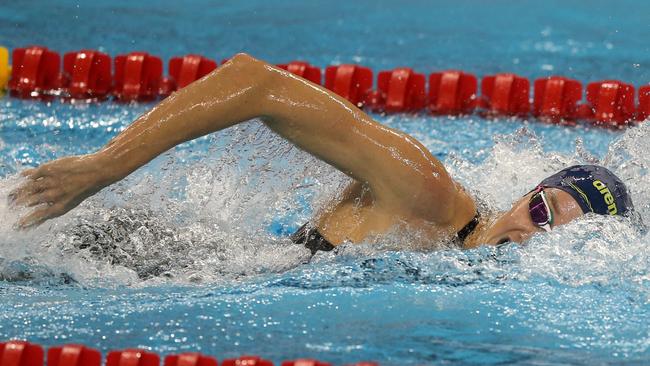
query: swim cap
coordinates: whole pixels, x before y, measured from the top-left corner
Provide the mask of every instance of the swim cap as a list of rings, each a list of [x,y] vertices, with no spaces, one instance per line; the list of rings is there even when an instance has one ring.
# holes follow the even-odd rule
[[[539,186],[558,188],[568,193],[575,199],[582,209],[583,213],[587,213],[592,212],[603,215],[624,215],[633,210],[633,206],[631,198],[624,183],[615,175],[610,171],[602,166],[590,165],[576,165],[564,169],[542,181]]]

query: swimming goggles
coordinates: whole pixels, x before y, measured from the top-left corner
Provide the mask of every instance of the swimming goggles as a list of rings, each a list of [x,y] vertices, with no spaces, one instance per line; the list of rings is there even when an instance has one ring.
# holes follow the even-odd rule
[[[551,225],[553,222],[553,215],[543,186],[538,186],[533,192],[529,202],[529,212],[533,223],[537,226],[548,232],[551,232]]]

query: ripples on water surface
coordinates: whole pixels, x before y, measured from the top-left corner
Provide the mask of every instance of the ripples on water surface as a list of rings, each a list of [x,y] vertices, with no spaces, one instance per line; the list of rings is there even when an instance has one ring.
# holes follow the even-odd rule
[[[139,346],[162,352],[197,350],[223,358],[254,352],[275,360],[309,356],[339,364],[370,358],[386,364],[502,363],[541,364],[649,363],[650,357],[650,238],[629,221],[588,217],[534,238],[525,246],[425,252],[406,249],[418,238],[397,232],[369,244],[344,246],[338,255],[320,253],[307,264],[309,251],[289,243],[286,237],[347,182],[344,176],[287,144],[254,121],[173,149],[120,183],[102,191],[70,213],[27,233],[10,229],[20,212],[7,209],[4,198],[0,205],[0,339],[19,337],[48,345],[79,341],[105,350]],[[146,9],[132,2],[57,2],[55,7],[27,0],[18,6],[3,4],[0,27],[7,47],[41,42],[60,51],[95,46],[113,54],[142,48],[165,57],[197,51],[218,58],[243,50],[275,62],[301,57],[321,66],[334,62],[359,62],[376,69],[407,65],[424,72],[453,66],[481,74],[510,70],[531,77],[557,73],[588,80],[617,77],[637,84],[648,81],[647,6],[638,2],[573,4],[562,2],[495,2],[485,9],[470,2],[439,3],[434,12],[429,2],[413,2],[406,8],[380,2],[341,2],[331,6],[277,2],[273,6],[260,2],[252,13],[245,1],[217,7],[166,2],[162,9]],[[423,116],[376,117],[382,122],[413,134],[447,165],[453,176],[494,209],[503,209],[546,176],[570,164],[600,162],[618,173],[628,184],[640,215],[649,221],[648,126],[618,132],[581,127],[567,128],[526,121],[434,118]],[[17,183],[16,171],[63,155],[85,153],[97,149],[150,106],[110,104],[77,106],[0,99],[0,197]],[[67,20],[76,27],[75,33],[60,25]],[[212,24],[197,33],[196,24]],[[121,32],[100,32],[118,26]]]
[[[95,196],[70,213],[27,233],[10,229],[19,213],[0,205],[0,278],[4,301],[0,308],[0,338],[23,337],[48,344],[72,341],[97,345],[104,349],[140,345],[162,351],[198,349],[225,357],[253,351],[277,359],[310,355],[338,362],[369,358],[397,362],[456,360],[484,362],[551,360],[567,362],[604,359],[642,359],[648,356],[649,239],[628,221],[589,217],[534,238],[525,246],[427,252],[392,249],[409,245],[414,238],[399,232],[368,245],[347,245],[336,255],[321,252],[308,265],[309,251],[290,243],[286,236],[347,182],[344,176],[286,143],[254,120],[245,125],[177,147],[126,179]],[[627,181],[641,215],[647,217],[649,188],[645,142],[649,127],[643,126],[622,133],[581,127],[567,128],[520,121],[377,116],[382,122],[411,132],[446,163],[454,176],[495,209],[503,209],[545,176],[571,163],[600,162],[620,174]],[[18,181],[15,171],[58,156],[94,150],[148,106],[92,105],[83,107],[4,100],[2,136],[3,178],[0,188],[2,196]]]

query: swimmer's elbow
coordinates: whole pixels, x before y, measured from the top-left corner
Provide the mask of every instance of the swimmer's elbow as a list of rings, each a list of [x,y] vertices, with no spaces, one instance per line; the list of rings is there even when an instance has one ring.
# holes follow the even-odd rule
[[[236,65],[246,65],[258,62],[260,62],[259,60],[246,53],[238,53],[232,57],[227,63],[230,63]]]
[[[224,66],[229,66],[239,71],[237,72],[244,72],[248,75],[254,75],[264,71],[264,62],[249,55],[245,53],[238,53],[229,60]]]
[[[232,75],[233,80],[237,80],[238,84],[252,87],[260,93],[265,92],[269,85],[273,83],[278,83],[278,81],[274,74],[270,70],[269,65],[265,62],[255,58],[245,53],[239,53],[234,56],[226,63],[221,68],[223,72],[224,68],[228,74]]]

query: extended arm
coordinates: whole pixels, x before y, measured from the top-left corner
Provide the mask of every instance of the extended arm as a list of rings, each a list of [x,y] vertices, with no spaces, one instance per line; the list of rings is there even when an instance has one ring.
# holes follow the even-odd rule
[[[451,219],[450,214],[457,204],[457,197],[464,194],[450,178],[441,164],[418,142],[410,136],[379,124],[347,101],[320,87],[242,53],[209,75],[167,98],[149,112],[143,115],[96,153],[84,156],[63,158],[23,172],[30,180],[14,194],[16,203],[31,206],[48,203],[21,220],[20,226],[35,225],[49,218],[61,215],[104,187],[123,178],[158,155],[178,144],[234,125],[258,117],[274,131],[293,143],[370,187],[379,203],[442,223]]]

